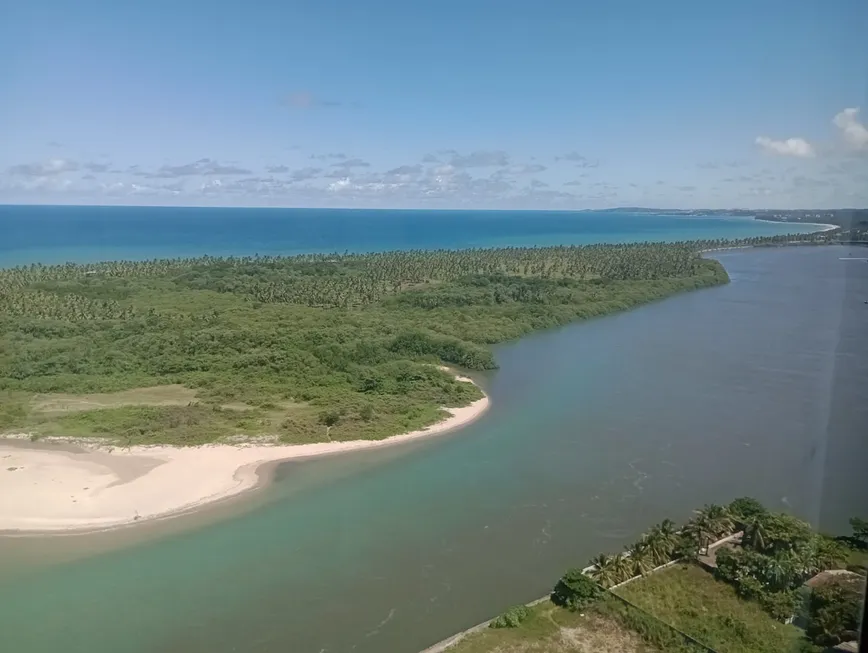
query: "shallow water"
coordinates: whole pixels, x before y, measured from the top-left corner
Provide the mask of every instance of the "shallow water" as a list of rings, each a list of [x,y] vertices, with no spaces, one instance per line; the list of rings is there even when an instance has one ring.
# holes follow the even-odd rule
[[[629,312],[538,334],[496,348],[500,369],[484,378],[493,406],[480,421],[457,433],[394,448],[282,465],[273,484],[248,504],[216,511],[143,538],[88,558],[48,565],[69,547],[104,549],[133,532],[40,541],[36,549],[24,539],[0,541],[0,559],[20,561],[0,582],[0,625],[5,651],[128,653],[415,651],[515,604],[543,595],[567,566],[581,565],[599,551],[617,551],[651,523],[668,516],[682,521],[701,504],[751,494],[775,508],[791,510],[829,530],[843,530],[849,516],[868,513],[868,420],[865,398],[868,385],[868,265],[863,261],[840,261],[847,247],[737,250],[718,254],[733,278],[730,285],[679,296]],[[22,560],[21,550],[38,550],[40,560]]]

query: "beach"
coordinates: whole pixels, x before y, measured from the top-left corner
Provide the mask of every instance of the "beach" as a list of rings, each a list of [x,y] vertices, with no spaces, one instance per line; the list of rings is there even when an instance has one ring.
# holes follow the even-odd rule
[[[426,428],[380,440],[359,440],[298,445],[218,444],[195,447],[143,446],[120,449],[93,448],[61,442],[54,444],[16,440],[0,441],[0,532],[22,533],[26,532],[55,533],[101,530],[177,515],[255,488],[260,484],[259,467],[266,463],[333,454],[394,445],[447,432],[465,426],[480,417],[490,407],[487,395],[465,407],[445,409],[451,416]]]

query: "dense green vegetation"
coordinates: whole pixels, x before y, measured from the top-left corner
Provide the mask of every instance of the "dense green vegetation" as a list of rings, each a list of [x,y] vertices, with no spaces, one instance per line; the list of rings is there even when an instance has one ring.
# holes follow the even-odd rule
[[[158,442],[195,444],[237,434],[278,436],[287,443],[383,437],[432,423],[442,416],[441,406],[463,406],[481,396],[479,389],[438,368],[441,363],[477,371],[496,367],[488,346],[540,329],[626,309],[679,292],[727,282],[723,267],[696,254],[709,243],[685,243],[318,255],[290,257],[206,258],[49,266],[35,265],[0,271],[0,430],[42,434],[112,436],[127,444]],[[114,393],[177,383],[195,391],[193,401],[177,406],[124,403],[76,413],[46,412],[34,408],[33,393]]]
[[[852,519],[853,535],[833,538],[816,533],[809,524],[789,515],[771,512],[751,497],[742,497],[725,506],[707,505],[679,529],[668,519],[653,527],[622,554],[597,556],[588,569],[571,568],[557,581],[548,601],[526,608],[512,608],[490,623],[492,630],[474,633],[450,649],[460,653],[479,653],[504,650],[553,653],[572,651],[661,651],[687,653],[718,651],[722,653],[776,653],[780,651],[819,652],[824,647],[853,639],[858,628],[865,577],[843,573],[813,578],[813,590],[802,584],[820,571],[840,568],[850,553],[866,548],[866,521]],[[745,534],[743,538],[708,551],[709,545],[735,531]],[[788,624],[795,618],[802,627]]]
[[[813,590],[810,595],[806,621],[806,634],[817,645],[829,646],[858,639],[858,632],[862,615],[865,583],[864,577],[845,576],[831,579]]]
[[[122,261],[81,265],[31,265],[0,271],[0,432],[107,437],[129,444],[152,443],[197,444],[237,435],[278,437],[285,442],[380,438],[429,425],[443,416],[442,406],[463,406],[481,396],[477,387],[456,381],[439,363],[480,371],[497,366],[488,346],[538,330],[627,309],[680,292],[727,282],[726,273],[717,262],[700,259],[699,252],[717,248],[831,242],[827,234],[807,234],[750,239],[640,244],[258,257]],[[67,415],[37,408],[32,394],[105,394],[174,384],[194,391],[189,402],[172,406],[128,399],[81,414]]]

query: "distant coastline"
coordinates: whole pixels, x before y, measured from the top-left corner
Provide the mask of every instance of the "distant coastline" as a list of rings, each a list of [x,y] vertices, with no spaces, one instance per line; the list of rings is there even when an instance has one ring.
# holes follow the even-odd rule
[[[18,534],[101,530],[184,513],[256,487],[262,482],[257,470],[265,463],[385,446],[449,431],[467,425],[483,414],[489,405],[488,397],[484,396],[466,407],[447,409],[451,416],[426,428],[383,439],[329,441],[312,444],[282,445],[262,444],[262,439],[236,445],[222,443],[193,447],[150,445],[108,449],[104,446],[90,450],[65,450],[43,446],[29,447],[20,441],[29,439],[30,433],[23,433],[14,447],[0,443],[0,458],[8,472],[0,476],[0,492],[10,500],[0,513],[0,532],[10,531]],[[726,273],[718,263],[704,260],[693,278],[687,278],[677,286],[663,288],[642,298],[632,297],[630,307],[679,292],[727,282]],[[83,440],[53,440],[80,445]],[[472,382],[469,378],[457,376],[457,381]],[[786,243],[786,237],[779,237],[777,242]],[[618,303],[618,310],[628,307]]]
[[[803,222],[776,220],[760,217],[755,217],[754,219],[759,221],[780,224],[794,224],[819,227],[817,233],[820,233],[837,229],[841,229],[839,225],[824,223]]]

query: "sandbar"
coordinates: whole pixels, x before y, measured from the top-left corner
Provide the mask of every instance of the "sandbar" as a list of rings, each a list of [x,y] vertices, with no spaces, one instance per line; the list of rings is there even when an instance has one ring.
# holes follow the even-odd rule
[[[111,449],[32,443],[26,440],[0,440],[0,533],[21,534],[29,532],[56,533],[103,530],[181,514],[254,488],[260,484],[259,466],[266,463],[388,446],[440,434],[465,426],[482,415],[490,404],[487,396],[465,407],[445,409],[451,416],[426,428],[380,440],[359,440],[298,445],[216,444],[196,447],[144,446]]]

